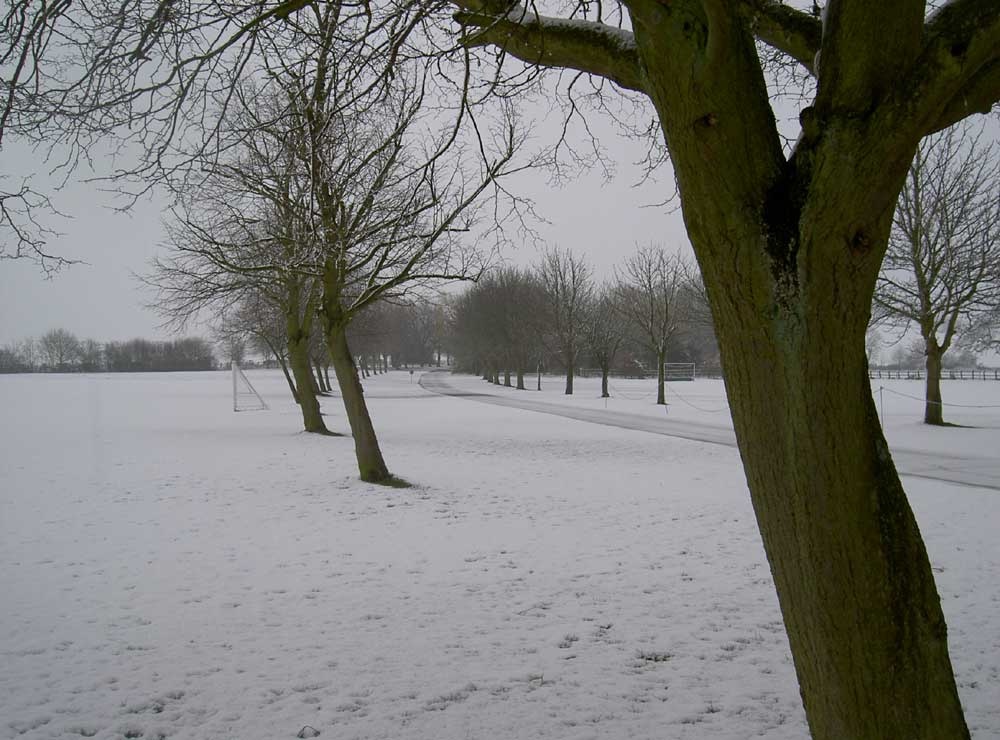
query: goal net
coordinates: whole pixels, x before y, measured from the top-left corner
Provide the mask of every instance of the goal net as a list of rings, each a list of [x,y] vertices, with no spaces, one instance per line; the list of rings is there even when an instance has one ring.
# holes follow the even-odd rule
[[[664,363],[664,377],[666,381],[693,381],[695,378],[695,363]]]
[[[268,410],[267,404],[256,390],[237,363],[233,361],[232,366],[233,406],[235,412],[250,410]]]

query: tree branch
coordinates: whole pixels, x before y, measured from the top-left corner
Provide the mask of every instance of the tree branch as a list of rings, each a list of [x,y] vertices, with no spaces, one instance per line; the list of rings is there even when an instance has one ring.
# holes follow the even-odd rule
[[[542,16],[517,3],[506,5],[478,0],[456,0],[456,4],[462,9],[454,14],[455,20],[468,30],[459,40],[467,47],[494,45],[527,63],[550,67],[569,68],[606,78],[623,88],[645,93],[637,49],[631,33],[600,22]]]
[[[877,2],[849,2],[845,0],[829,0],[824,11],[822,49],[817,69],[818,84],[816,106],[822,115],[832,110],[845,110],[865,114],[897,87],[900,78],[907,73],[920,53],[924,19],[924,0],[881,0]]]
[[[757,38],[766,44],[788,55],[804,66],[811,74],[815,75],[815,60],[822,44],[822,23],[818,18],[785,5],[777,0],[744,0],[740,6],[739,11]]]
[[[987,113],[1000,98],[1000,5],[993,0],[952,0],[930,18],[926,26],[924,51],[915,69],[917,75],[913,79],[924,82],[918,89],[909,88],[907,92],[921,102],[926,121],[923,133],[928,134],[945,128],[975,112]]]

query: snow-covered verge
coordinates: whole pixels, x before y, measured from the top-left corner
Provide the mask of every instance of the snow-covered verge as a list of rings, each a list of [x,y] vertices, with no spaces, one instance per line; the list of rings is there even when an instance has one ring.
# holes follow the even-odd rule
[[[415,484],[410,489],[385,489],[357,482],[351,440],[305,435],[279,373],[249,373],[273,410],[233,414],[226,374],[103,376],[0,376],[0,595],[0,738],[291,738],[308,726],[331,738],[806,738],[807,732],[781,621],[736,450],[429,394],[406,372],[366,380],[367,395],[390,469]],[[1000,493],[913,479],[906,483],[935,567],[949,625],[954,664],[974,738],[1000,738]],[[338,397],[323,402],[332,429],[347,432]],[[977,400],[1000,399],[1000,384],[978,387]],[[600,402],[581,387],[576,403]],[[696,395],[712,381],[697,381],[687,391]]]
[[[872,379],[873,397],[889,442],[895,449],[926,450],[943,454],[1000,457],[1000,381],[966,380],[942,380],[945,421],[957,426],[942,428],[922,424],[924,381]],[[655,379],[633,379],[611,378],[609,399],[600,398],[600,377],[576,377],[573,396],[565,395],[565,378],[558,376],[544,375],[539,393],[534,375],[525,379],[526,391],[489,384],[470,375],[448,375],[448,383],[462,390],[591,409],[601,409],[732,428],[723,380],[716,378],[700,378],[693,382],[669,382],[666,389],[667,408],[655,405],[656,391]]]

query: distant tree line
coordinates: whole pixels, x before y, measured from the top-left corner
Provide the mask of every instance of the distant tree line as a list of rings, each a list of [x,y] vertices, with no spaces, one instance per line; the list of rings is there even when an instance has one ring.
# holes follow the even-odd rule
[[[53,329],[39,338],[31,338],[0,347],[0,373],[67,372],[155,372],[213,370],[217,367],[211,345],[207,340],[196,337],[165,341],[156,341],[139,338],[126,341],[101,343],[92,339],[80,339],[65,329]]]

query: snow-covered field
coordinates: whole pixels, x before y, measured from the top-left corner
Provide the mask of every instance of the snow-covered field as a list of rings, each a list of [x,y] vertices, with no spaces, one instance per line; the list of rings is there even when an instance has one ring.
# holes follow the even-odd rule
[[[433,394],[405,371],[368,379],[367,395],[388,464],[414,487],[386,489],[357,482],[351,439],[299,434],[299,417],[278,372],[249,372],[272,410],[233,414],[228,374],[0,376],[0,714],[0,738],[293,738],[307,726],[330,738],[806,738],[807,731],[777,605],[735,449]],[[938,577],[960,690],[974,738],[1000,738],[1000,490],[904,478]],[[1000,467],[1000,408],[950,408],[945,416],[976,429],[927,430],[919,424],[921,409],[919,383],[882,382],[888,438],[900,449],[967,455]],[[724,428],[728,422],[719,381],[671,385],[669,417]],[[654,415],[651,381],[616,381],[609,409]],[[603,409],[595,379],[579,380],[575,397],[564,398],[559,379],[547,377],[535,400]],[[1000,383],[964,381],[945,384],[945,401],[1000,407]],[[517,393],[460,376],[447,382],[471,393]],[[323,400],[331,429],[348,431],[338,397]]]

